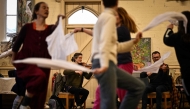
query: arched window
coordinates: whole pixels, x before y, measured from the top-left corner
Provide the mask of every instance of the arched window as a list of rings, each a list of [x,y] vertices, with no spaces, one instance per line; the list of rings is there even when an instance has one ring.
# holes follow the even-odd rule
[[[92,13],[90,11],[86,10],[80,10],[71,15],[68,19],[68,24],[95,24],[98,18]]]

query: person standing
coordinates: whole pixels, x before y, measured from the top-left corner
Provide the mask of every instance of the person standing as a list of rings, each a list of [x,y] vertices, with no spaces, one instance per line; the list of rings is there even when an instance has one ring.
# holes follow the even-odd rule
[[[94,27],[93,35],[92,52],[92,67],[95,71],[94,74],[100,85],[100,92],[101,98],[100,109],[116,109],[116,100],[115,102],[116,94],[116,87],[128,90],[128,93],[121,104],[120,109],[126,109],[126,107],[129,109],[135,109],[137,106],[142,95],[143,91],[145,87],[144,83],[140,80],[127,73],[123,70],[119,69],[117,66],[117,58],[116,60],[117,53],[122,53],[129,52],[133,46],[134,44],[138,43],[138,42],[142,36],[142,33],[138,33],[136,36],[136,39],[120,43],[117,42],[116,22],[116,18],[117,10],[118,0],[102,0],[104,5],[105,9],[101,14],[98,19]]]
[[[117,10],[116,18],[117,34],[118,38],[118,42],[123,42],[131,40],[131,37],[130,32],[133,33],[137,32],[137,27],[134,21],[129,15],[124,8],[120,7],[118,7]],[[125,52],[127,53],[118,53],[117,55],[118,67],[132,74],[133,70],[133,66],[132,57],[130,52]],[[98,86],[96,90],[96,98],[94,104],[93,109],[99,109],[100,107],[100,86]],[[121,103],[126,93],[126,90],[118,89],[117,88],[117,93],[120,100]],[[79,32],[84,32],[92,36],[92,31],[84,28],[75,28],[74,33]]]
[[[117,8],[116,22],[117,30],[118,42],[123,42],[131,40],[131,36],[130,33],[135,33],[139,30],[137,30],[137,26],[134,21],[129,15],[124,8],[120,7]],[[124,53],[118,53],[117,58],[118,63],[118,67],[126,71],[131,74],[133,73],[133,65],[132,56],[130,52],[126,52]],[[126,90],[120,89],[118,87],[117,91],[117,94],[120,100],[120,102],[122,102],[126,94]]]
[[[47,46],[47,42],[45,40],[47,36],[51,34],[54,30],[56,26],[57,25],[47,25],[46,22],[46,18],[48,17],[49,13],[49,9],[48,5],[44,2],[38,2],[34,7],[34,9],[32,17],[32,23],[28,23],[23,26],[13,46],[12,50],[13,52],[12,59],[15,60],[23,59],[33,57],[38,58],[36,57],[43,58],[51,58],[51,57],[48,52]],[[23,80],[26,84],[26,89],[25,96],[22,103],[20,107],[20,109],[43,109],[44,107],[47,91],[48,82],[49,78],[50,70],[51,69],[41,68],[36,65],[28,64],[14,64],[17,70],[17,76]],[[19,50],[21,46],[22,44],[22,47],[20,51]]]
[[[190,48],[189,50],[190,46],[190,11],[183,11],[182,14],[187,18],[188,22],[186,28],[184,26],[183,21],[178,21],[178,31],[175,33],[174,34],[173,28],[173,24],[168,25],[167,29],[164,35],[163,40],[164,44],[171,47],[174,47],[178,62],[179,62],[180,68],[182,79],[182,81],[183,87],[186,93],[186,97],[189,103],[190,103],[190,72],[189,74],[190,70]],[[185,30],[187,30],[186,34],[185,31]]]

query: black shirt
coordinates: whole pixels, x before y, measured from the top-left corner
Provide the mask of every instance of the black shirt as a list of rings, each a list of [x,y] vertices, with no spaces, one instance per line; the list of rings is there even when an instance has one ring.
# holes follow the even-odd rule
[[[143,77],[147,77],[148,76],[148,77],[150,80],[149,84],[150,84],[157,87],[157,86],[161,85],[170,86],[169,83],[169,78],[168,80],[169,74],[169,67],[168,70],[164,72],[162,69],[159,69],[158,73],[153,73],[149,76],[147,74],[147,72],[143,72],[140,74],[142,78]]]
[[[186,76],[190,77],[190,72],[189,74],[190,68],[190,44],[189,42],[185,42],[182,38],[181,36],[182,36],[179,32],[175,33],[171,30],[173,29],[167,29],[165,33],[163,38],[164,44],[168,45],[166,46],[174,47],[178,61],[181,68],[181,72],[183,77],[188,77]],[[188,73],[185,73],[186,72]]]
[[[123,42],[131,40],[131,36],[129,31],[128,28],[127,28],[123,25],[121,25],[121,26],[117,28],[118,42]],[[130,52],[125,52],[127,53],[118,53],[117,57],[118,65],[120,64],[131,63],[132,61],[132,57]]]

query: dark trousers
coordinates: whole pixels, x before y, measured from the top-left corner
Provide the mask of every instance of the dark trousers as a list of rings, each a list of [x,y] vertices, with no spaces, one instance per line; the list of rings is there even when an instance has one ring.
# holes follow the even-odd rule
[[[181,70],[182,80],[182,84],[184,89],[186,93],[186,97],[189,103],[190,103],[190,83],[189,85],[190,81],[190,76],[189,71],[190,73],[190,68],[189,67],[185,68],[187,67],[184,68],[183,66],[183,69],[181,65]]]
[[[163,85],[156,86],[150,85],[148,85],[144,91],[142,98],[142,109],[146,109],[147,105],[147,101],[148,101],[147,95],[152,92],[156,92],[156,109],[161,109],[162,96],[162,92],[168,91],[169,89],[167,86]]]
[[[89,92],[89,91],[83,88],[78,88],[72,87],[67,91],[70,92],[72,95],[73,93],[75,97],[75,101],[77,105],[77,106],[81,106],[86,100],[88,96]],[[83,97],[80,97],[81,96]]]

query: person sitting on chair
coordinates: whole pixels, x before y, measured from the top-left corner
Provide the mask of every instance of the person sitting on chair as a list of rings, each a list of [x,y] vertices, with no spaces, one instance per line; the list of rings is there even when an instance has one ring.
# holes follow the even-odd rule
[[[170,90],[171,86],[169,80],[169,68],[167,64],[163,63],[160,67],[159,71],[157,73],[147,72],[143,72],[139,75],[142,77],[147,77],[147,75],[150,80],[149,84],[146,87],[143,94],[142,99],[142,109],[146,109],[147,105],[147,101],[148,101],[147,95],[152,92],[156,92],[156,109],[161,109],[162,96],[162,92],[165,92]],[[158,61],[161,57],[159,52],[158,51],[154,51],[152,54],[152,56],[153,62],[154,62]]]
[[[92,75],[92,73],[89,73],[81,71],[66,70],[65,69],[63,73],[66,77],[66,81],[67,91],[71,93],[72,94],[74,94],[76,105],[77,103],[77,108],[82,108],[82,104],[86,101],[87,97],[88,97],[89,91],[83,88],[82,86],[84,77],[87,79],[90,79]],[[75,53],[71,60],[76,63],[80,65],[82,65],[82,53]],[[83,97],[80,97],[81,96]]]

